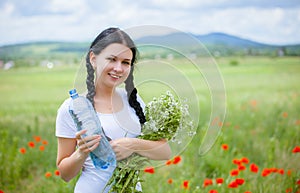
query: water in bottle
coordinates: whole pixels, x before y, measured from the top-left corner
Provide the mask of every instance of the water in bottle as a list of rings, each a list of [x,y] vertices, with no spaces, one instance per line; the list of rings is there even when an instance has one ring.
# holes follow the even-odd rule
[[[86,97],[78,95],[76,88],[69,91],[70,96],[72,99],[70,104],[69,111],[76,125],[78,131],[85,129],[88,131],[80,137],[84,137],[94,135],[101,135],[100,143],[96,149],[89,154],[96,168],[106,169],[110,165],[116,166],[116,157],[104,133],[99,119],[91,103]]]

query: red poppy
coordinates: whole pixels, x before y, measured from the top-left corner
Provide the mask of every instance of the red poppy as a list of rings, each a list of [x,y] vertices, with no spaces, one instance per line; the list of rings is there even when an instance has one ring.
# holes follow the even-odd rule
[[[300,179],[295,182],[297,183],[295,184],[300,185]]]
[[[39,136],[34,136],[34,138],[36,142],[40,142],[41,141],[41,137]]]
[[[29,141],[31,142],[28,142],[28,146],[31,148],[34,148],[35,147],[35,143],[33,141]]]
[[[224,179],[222,178],[216,178],[216,183],[218,184],[222,184],[224,181]]]
[[[257,165],[253,163],[250,165],[250,171],[256,173],[257,173],[259,169]]]
[[[242,162],[238,159],[234,159],[232,160],[233,164],[240,165]]]
[[[239,165],[238,168],[239,171],[245,170],[247,168],[243,165]]]
[[[239,174],[239,170],[235,169],[233,169],[232,171],[231,169],[230,175],[233,176],[237,176]]]
[[[218,193],[218,191],[216,190],[210,190],[209,193]]]
[[[46,172],[45,175],[46,178],[48,178],[52,176],[52,173],[50,172]]]
[[[184,180],[182,186],[184,189],[188,189],[189,187],[189,181],[188,180]]]
[[[144,170],[144,172],[152,174],[156,173],[155,172],[154,167],[146,167]]]
[[[282,175],[284,175],[284,169],[278,169],[278,171],[277,172]]]
[[[234,181],[239,185],[240,185],[244,184],[245,180],[241,178],[238,178]]]
[[[213,181],[210,179],[205,179],[203,183],[203,187],[210,186],[208,185],[213,185]]]
[[[294,192],[293,191],[293,189],[291,188],[287,188],[286,191],[286,193]]]
[[[60,175],[60,171],[59,170],[55,170],[54,173],[57,177],[58,176]]]
[[[170,177],[167,181],[168,184],[172,184],[173,183],[173,179],[171,178]]]
[[[19,149],[19,151],[21,154],[25,154],[26,153],[26,149],[23,147]]]
[[[168,166],[172,164],[172,160],[167,160],[166,163],[167,167]]]
[[[268,176],[271,172],[272,171],[268,168],[267,168],[263,169],[263,170],[261,174],[264,178],[265,177]]]
[[[179,156],[175,156],[173,160],[173,164],[177,164],[181,161],[181,157]]]
[[[284,118],[288,117],[288,113],[287,112],[283,112],[282,114],[283,118]]]
[[[292,170],[288,170],[287,173],[288,177],[289,176],[292,174]]]
[[[250,191],[246,191],[243,193],[252,193]]]
[[[245,157],[244,156],[241,160],[242,163],[247,164],[250,162],[248,158]]]
[[[228,186],[228,188],[237,188],[238,186],[239,185],[235,182],[237,181],[232,181]]]
[[[292,151],[292,153],[299,153],[300,151],[300,146],[296,146]]]
[[[45,150],[45,146],[41,145],[39,148],[40,151],[44,151]]]
[[[226,144],[222,144],[221,146],[223,150],[228,150],[229,148],[230,147]]]
[[[4,193],[4,191],[0,190],[0,193]]]
[[[48,145],[48,141],[47,140],[43,140],[42,143],[44,145]]]

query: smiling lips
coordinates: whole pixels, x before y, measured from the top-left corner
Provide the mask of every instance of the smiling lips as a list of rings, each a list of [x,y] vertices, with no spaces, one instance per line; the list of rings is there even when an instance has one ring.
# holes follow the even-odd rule
[[[107,73],[113,78],[114,78],[118,79],[122,77],[123,76],[120,76],[115,74]]]

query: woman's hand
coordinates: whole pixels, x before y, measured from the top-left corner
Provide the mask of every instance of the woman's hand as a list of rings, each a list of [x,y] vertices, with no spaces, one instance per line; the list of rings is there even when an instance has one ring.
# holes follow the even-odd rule
[[[87,157],[89,153],[96,149],[99,144],[100,140],[101,140],[101,136],[99,135],[88,136],[83,138],[80,136],[87,132],[87,130],[82,130],[78,132],[77,131],[76,136],[77,144],[79,153],[84,157]]]
[[[130,156],[133,152],[134,154],[133,144],[135,140],[135,138],[121,138],[119,139],[118,139],[110,141],[110,145],[111,145],[116,155],[117,160],[121,160],[126,158]]]

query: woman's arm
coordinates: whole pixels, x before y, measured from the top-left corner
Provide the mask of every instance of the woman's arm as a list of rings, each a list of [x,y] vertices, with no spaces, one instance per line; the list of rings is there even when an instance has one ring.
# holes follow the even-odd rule
[[[97,135],[93,136],[87,137],[83,139],[80,138],[81,135],[86,132],[86,130],[82,130],[76,134],[76,138],[70,139],[72,138],[62,138],[58,137],[57,165],[59,172],[60,170],[61,177],[64,181],[68,182],[69,181],[77,175],[80,171],[84,162],[89,155],[89,152],[93,151],[98,145],[100,140],[100,136]],[[78,144],[78,148],[76,150],[76,148],[77,143]]]
[[[121,139],[114,140],[110,142],[113,149],[117,157],[117,160],[121,160],[126,158],[132,154],[132,153],[136,153],[154,160],[165,160],[170,159],[171,155],[171,150],[166,140],[164,139],[157,141],[146,140],[135,138],[119,138]]]

